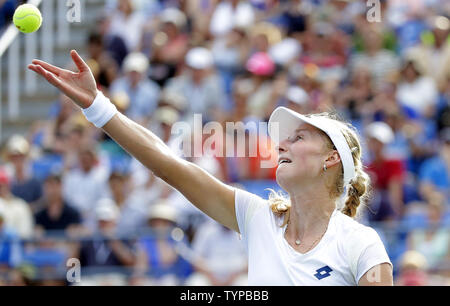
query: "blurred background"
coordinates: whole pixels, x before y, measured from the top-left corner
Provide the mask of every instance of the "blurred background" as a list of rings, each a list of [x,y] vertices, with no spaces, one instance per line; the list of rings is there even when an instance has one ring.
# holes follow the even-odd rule
[[[42,27],[37,33],[23,35],[11,30],[11,19],[15,8],[24,1],[0,0],[0,70],[1,127],[0,192],[0,285],[245,285],[247,269],[245,250],[238,235],[212,221],[115,144],[109,137],[86,121],[77,107],[25,67],[36,57],[71,70],[69,50],[76,48],[87,62],[95,76],[99,87],[123,113],[153,131],[175,150],[178,144],[171,132],[172,124],[181,121],[191,122],[194,113],[202,113],[204,122],[266,122],[275,107],[283,105],[302,113],[314,113],[332,110],[358,128],[364,148],[364,162],[373,182],[371,197],[360,217],[360,222],[374,227],[381,236],[393,264],[395,285],[450,285],[450,2],[443,0],[378,0],[380,22],[368,22],[368,15],[374,17],[366,1],[334,0],[83,0],[71,2],[50,0],[38,1],[44,19]],[[274,150],[265,133],[249,129],[240,136],[248,139],[258,132],[258,155],[250,158],[223,157],[206,154],[199,158],[187,158],[223,181],[266,197],[266,188],[279,189],[275,181],[275,169],[262,169],[259,164]],[[67,273],[79,262],[81,266],[81,282],[70,283]],[[223,139],[236,136],[224,130]],[[67,264],[70,258],[77,258],[75,265]]]

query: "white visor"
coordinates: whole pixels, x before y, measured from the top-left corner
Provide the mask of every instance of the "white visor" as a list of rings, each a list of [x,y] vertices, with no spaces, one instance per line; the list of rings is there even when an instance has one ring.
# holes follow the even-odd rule
[[[340,156],[343,165],[344,179],[344,187],[355,177],[355,168],[351,151],[345,138],[341,131],[344,126],[344,124],[329,118],[318,116],[307,117],[291,110],[285,107],[277,107],[271,115],[269,120],[268,131],[271,138],[277,145],[282,141],[290,137],[303,121],[321,130],[327,134],[336,148]]]

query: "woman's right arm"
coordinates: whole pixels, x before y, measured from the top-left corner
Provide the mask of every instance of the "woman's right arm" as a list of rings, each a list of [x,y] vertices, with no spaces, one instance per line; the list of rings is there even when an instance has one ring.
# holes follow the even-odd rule
[[[193,204],[216,221],[239,233],[235,212],[234,189],[220,181],[198,166],[176,156],[163,141],[150,131],[121,114],[119,112],[101,128],[122,147],[156,175],[179,191]],[[42,61],[34,60],[32,65],[28,65],[30,69],[42,76],[51,84],[56,87],[83,109],[87,108],[92,104],[98,93],[95,80],[88,66],[75,51],[71,51],[71,56],[80,72],[73,72],[56,67]]]
[[[150,131],[121,114],[117,113],[103,128],[105,132],[128,152],[154,173],[154,174],[179,191],[193,204],[216,221],[238,232],[238,227],[235,214],[234,201],[234,189],[220,181],[198,166],[194,164],[176,156],[172,151],[163,141]]]

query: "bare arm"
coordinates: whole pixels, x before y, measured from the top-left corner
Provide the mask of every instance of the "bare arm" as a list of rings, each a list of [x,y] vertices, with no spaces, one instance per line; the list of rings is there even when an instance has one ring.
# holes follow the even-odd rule
[[[238,232],[239,231],[235,214],[234,199],[234,189],[221,182],[196,165],[179,158],[167,147],[163,141],[150,131],[121,114],[117,114],[103,127],[104,131],[122,147],[156,175],[178,190],[192,203],[209,216],[225,226]],[[55,86],[82,108],[89,108],[98,93],[95,80],[89,68],[76,51],[71,51],[72,58],[80,72],[73,72],[59,68],[39,60],[35,60],[28,68],[42,76],[51,84]]]
[[[393,275],[392,266],[387,263],[383,263],[372,268],[361,277],[358,284],[360,286],[393,286]]]
[[[215,220],[231,229],[238,231],[238,227],[235,215],[234,200],[234,189],[218,180],[196,165],[174,155],[164,142],[151,132],[143,127],[134,122],[122,114],[118,114],[103,127],[104,131],[120,145],[156,175],[179,191],[191,202],[201,210]]]

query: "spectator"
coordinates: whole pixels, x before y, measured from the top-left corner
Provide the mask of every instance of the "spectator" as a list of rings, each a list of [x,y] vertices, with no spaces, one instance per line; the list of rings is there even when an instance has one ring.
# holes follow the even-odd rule
[[[336,101],[336,105],[342,113],[346,113],[348,118],[354,121],[358,121],[371,114],[374,108],[373,104],[373,100],[375,96],[375,92],[372,80],[372,76],[368,68],[360,66],[352,71],[350,83],[346,86],[337,94]]]
[[[96,28],[98,32],[101,36],[103,40],[103,45],[104,51],[108,53],[115,61],[117,67],[122,68],[123,61],[129,52],[125,43],[124,39],[118,35],[111,33],[110,28],[111,24],[111,20],[106,14],[102,14],[99,18],[96,23]]]
[[[383,33],[381,27],[373,26],[361,30],[360,34],[363,41],[364,48],[363,52],[358,52],[351,57],[349,64],[353,72],[356,69],[360,69],[360,67],[364,67],[369,70],[373,80],[373,85],[376,87],[380,86],[383,79],[390,74],[394,73],[399,67],[399,60],[393,52],[383,48]]]
[[[403,193],[404,167],[401,161],[388,159],[385,155],[384,149],[386,145],[392,141],[394,136],[391,128],[385,122],[376,122],[369,124],[366,128],[366,132],[369,150],[372,154],[371,162],[367,165],[367,170],[371,176],[371,180],[374,187],[374,193],[373,198],[369,205],[369,213],[368,217],[370,221],[377,221],[390,220],[398,218],[402,215],[404,207],[403,198]]]
[[[449,225],[449,211],[442,196],[436,193],[427,203],[422,204],[424,212],[422,214],[423,224],[417,224],[415,228],[408,234],[408,249],[417,251],[426,256],[429,270],[437,270],[441,265],[445,264],[446,257],[450,246],[450,233],[446,227]]]
[[[306,114],[310,112],[310,107],[309,103],[310,103],[308,94],[300,87],[298,86],[291,86],[286,92],[285,98],[287,103],[286,106],[287,107],[297,112],[302,114]]]
[[[216,7],[210,21],[210,33],[215,37],[219,37],[227,34],[232,28],[236,26],[240,27],[245,28],[253,24],[255,17],[255,13],[252,6],[249,1],[243,0],[226,0],[220,2]]]
[[[142,30],[145,19],[143,13],[135,9],[133,1],[129,0],[118,0],[116,9],[111,13],[110,18],[111,23],[109,28],[108,35],[116,35],[120,37],[125,43],[128,51],[133,52],[138,51],[142,36]]]
[[[186,115],[190,121],[193,114],[202,114],[207,117],[202,119],[205,121],[213,120],[218,121],[222,117],[221,110],[225,107],[224,94],[224,89],[218,77],[213,71],[213,57],[211,53],[208,49],[201,47],[197,47],[190,50],[187,54],[185,60],[188,69],[178,76],[168,81],[166,89],[179,93],[190,103],[188,105],[189,109]]]
[[[268,109],[273,108],[273,103],[277,102],[272,99],[273,90],[272,86],[273,78],[275,71],[275,64],[268,54],[260,52],[262,53],[256,53],[249,58],[246,64],[246,68],[251,74],[249,78],[238,82],[247,82],[246,86],[250,87],[251,89],[247,99],[247,114],[253,116],[262,120],[266,120],[268,117]]]
[[[148,205],[149,203],[147,199],[143,198],[132,197],[132,191],[129,174],[125,171],[113,170],[109,177],[108,184],[104,197],[111,199],[115,204],[119,211],[119,216],[116,221],[116,234],[120,237],[133,237],[137,235],[140,228],[144,227],[146,219],[145,215],[148,209]]]
[[[408,50],[409,55],[417,59],[424,70],[424,74],[434,79],[435,83],[440,90],[445,86],[446,78],[450,73],[450,45],[449,41],[450,29],[450,20],[445,16],[432,16],[428,21],[431,31],[427,32],[422,35],[424,38],[421,44]]]
[[[327,22],[318,21],[314,23],[305,36],[303,47],[303,51],[300,57],[300,62],[305,70],[308,67],[317,67],[317,77],[322,81],[329,79],[338,80],[343,78],[345,73],[345,69],[344,67],[347,61],[347,49],[349,46],[349,41],[348,37],[338,30],[333,27],[333,25]]]
[[[0,34],[2,34],[3,28],[10,22],[11,22],[15,10],[17,6],[18,5],[17,0],[3,0],[1,1],[0,2]]]
[[[108,88],[112,82],[116,79],[118,71],[118,67],[116,63],[112,57],[105,51],[103,38],[100,33],[96,32],[90,32],[87,43],[89,56],[87,60],[89,65],[95,65],[97,69],[94,74],[98,85],[102,88]]]
[[[227,93],[230,94],[232,90],[232,85],[233,79],[241,73],[242,73],[243,67],[249,55],[249,44],[245,30],[241,28],[235,27],[225,36],[215,39],[212,46],[211,51],[213,55],[215,64],[217,66],[218,72],[222,79]]]
[[[198,228],[193,243],[193,249],[196,259],[193,264],[196,272],[186,281],[186,285],[191,286],[245,286],[247,283],[247,259],[243,243],[239,239],[236,233],[218,223],[207,222]]]
[[[106,185],[107,177],[107,169],[99,163],[96,152],[93,146],[88,144],[81,147],[78,151],[78,163],[77,167],[66,172],[63,176],[63,197],[76,209],[80,212],[83,222],[83,224],[92,230],[94,226],[95,220],[93,220],[93,215],[95,203],[99,200]]]
[[[34,222],[33,215],[30,206],[26,202],[21,199],[16,197],[11,193],[10,186],[10,181],[5,171],[0,169],[0,207],[3,211],[3,219],[6,226],[14,230],[18,235],[22,239],[27,239],[31,238],[33,234],[33,230]]]
[[[411,117],[420,118],[431,118],[434,114],[438,96],[437,87],[433,79],[425,75],[424,74],[423,69],[418,61],[413,56],[405,59],[402,64],[400,82],[399,82],[396,96],[399,104],[404,108],[406,113],[409,113]]]
[[[118,92],[124,92],[128,94],[130,101],[130,103],[125,113],[129,117],[140,122],[141,122],[154,111],[157,106],[160,93],[160,89],[158,85],[147,78],[147,72],[149,65],[148,57],[141,53],[131,53],[124,60],[123,68],[125,75],[112,83],[110,88],[111,94],[115,94]]]
[[[439,154],[434,157],[429,159],[422,164],[419,172],[420,188],[421,194],[425,199],[429,199],[434,192],[439,192],[444,199],[450,199],[450,173],[448,169],[450,169],[450,128],[446,128],[441,132],[441,136],[440,138],[441,142]]]
[[[426,271],[426,267],[427,263],[425,256],[418,252],[414,251],[408,251],[403,254],[401,261],[399,275],[397,279],[396,284],[400,286],[426,286],[428,283],[428,276]]]
[[[152,35],[153,39],[151,49],[151,72],[150,76],[159,86],[164,86],[167,80],[175,76],[178,67],[183,60],[188,50],[189,37],[184,33],[183,29],[185,28],[187,21],[185,14],[179,10],[174,8],[167,8],[160,14],[160,30]]]
[[[68,203],[64,198],[62,192],[62,177],[58,174],[51,174],[45,179],[44,186],[44,208],[35,215],[36,224],[37,230],[54,231],[66,231],[64,230],[75,232],[83,230],[80,227],[82,220],[79,212]]]
[[[79,256],[82,267],[89,268],[93,268],[93,271],[103,273],[116,271],[118,267],[133,267],[136,262],[136,251],[134,247],[133,241],[125,239],[118,238],[117,233],[117,221],[120,216],[120,212],[113,201],[108,199],[103,199],[98,205],[95,210],[95,215],[97,222],[97,230],[89,239],[82,242],[80,247]],[[89,269],[85,270],[89,273]]]
[[[6,213],[3,207],[0,204],[0,274],[8,270],[8,268],[15,267],[21,262],[22,255],[22,251],[20,243],[20,239],[13,229],[9,228],[5,223],[6,219]]]
[[[191,266],[177,251],[177,242],[171,234],[176,227],[177,223],[177,211],[166,202],[162,201],[151,206],[148,216],[148,224],[151,230],[150,235],[144,235],[139,242],[140,249],[139,262],[139,266],[149,275],[154,279],[156,283],[170,285],[178,285],[182,284],[184,279],[191,273]]]
[[[10,162],[5,167],[10,177],[10,187],[13,195],[22,199],[27,203],[32,204],[39,200],[42,195],[42,187],[39,181],[34,177],[31,160],[29,160],[30,146],[28,141],[22,135],[13,135],[8,141],[6,145],[7,159]]]

